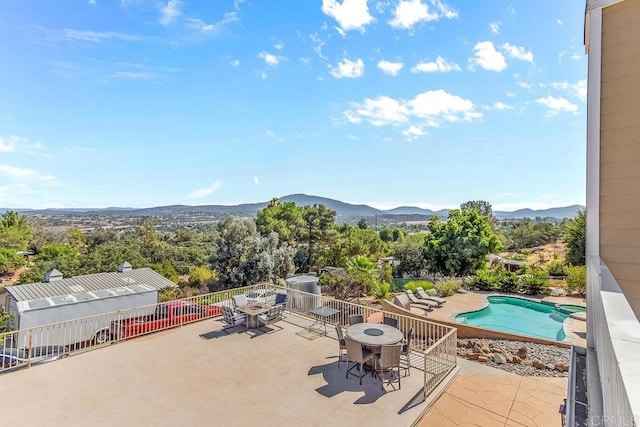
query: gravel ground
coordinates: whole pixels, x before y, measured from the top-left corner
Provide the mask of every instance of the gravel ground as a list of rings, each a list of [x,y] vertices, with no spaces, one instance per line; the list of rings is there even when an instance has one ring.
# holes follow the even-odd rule
[[[480,343],[484,342],[491,347],[499,348],[512,355],[516,354],[521,347],[527,347],[527,360],[538,360],[546,365],[549,364],[554,365],[559,362],[564,362],[568,367],[570,353],[570,349],[552,345],[532,343],[528,342],[491,339],[467,338],[462,338],[457,340],[463,348],[469,340]],[[556,370],[540,369],[522,364],[506,363],[502,364],[498,364],[490,360],[486,365],[524,376],[559,377],[567,377],[569,372],[560,372]]]

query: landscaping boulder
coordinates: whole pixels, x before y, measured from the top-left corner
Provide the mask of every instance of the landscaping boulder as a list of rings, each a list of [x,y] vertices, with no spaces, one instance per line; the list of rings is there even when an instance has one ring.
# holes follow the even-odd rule
[[[532,366],[538,369],[542,369],[542,370],[546,369],[546,365],[543,363],[537,360],[535,360],[532,362]]]
[[[554,367],[556,371],[563,372],[568,371],[568,366],[563,362],[557,362]]]
[[[519,356],[515,355],[513,356],[512,357],[512,363],[516,364],[520,364],[522,361],[522,360]]]
[[[494,363],[499,364],[503,364],[507,363],[507,359],[506,358],[503,354],[497,353],[493,353],[493,355],[492,359]]]
[[[489,357],[481,355],[479,355],[477,361],[483,363],[487,363],[489,361]]]
[[[471,340],[468,340],[466,344],[466,348],[470,349],[476,346],[476,345],[475,341]]]
[[[528,350],[525,346],[523,346],[519,348],[516,354],[519,357],[524,360],[527,356]]]

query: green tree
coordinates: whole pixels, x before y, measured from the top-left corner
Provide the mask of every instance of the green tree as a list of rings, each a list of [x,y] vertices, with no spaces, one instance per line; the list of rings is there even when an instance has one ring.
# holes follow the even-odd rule
[[[0,248],[0,273],[12,272],[26,264],[25,258],[16,251],[12,249],[8,249]]]
[[[398,272],[403,275],[405,274],[413,278],[420,278],[427,267],[427,260],[424,253],[425,235],[421,233],[417,233],[408,236],[404,241],[396,246],[393,255],[398,260],[399,264],[397,268]]]
[[[217,281],[218,277],[216,272],[207,267],[197,267],[189,274],[188,284],[193,287],[199,288],[203,288],[212,285]]]
[[[492,206],[489,202],[481,200],[476,201],[468,201],[460,205],[460,210],[465,211],[474,209],[482,215],[489,217],[493,216]]]
[[[585,265],[586,257],[586,211],[582,210],[578,214],[575,219],[567,222],[565,233],[565,244],[567,248],[566,257],[567,262],[574,266]]]
[[[14,211],[7,211],[0,219],[0,247],[2,248],[18,250],[19,251],[27,249],[33,233],[25,216],[20,215]]]
[[[304,225],[302,217],[303,215],[303,208],[299,207],[293,202],[288,202],[282,203],[275,197],[265,208],[258,212],[255,221],[257,229],[262,236],[267,236],[272,232],[276,232],[281,242],[286,242],[290,245],[296,245],[301,236]]]
[[[302,239],[306,244],[308,256],[306,266],[307,271],[315,265],[318,254],[322,252],[325,247],[332,243],[336,239],[335,222],[336,212],[327,208],[321,204],[315,204],[312,206],[304,206],[302,217],[304,224],[304,231],[302,235]]]
[[[429,267],[433,272],[442,273],[448,276],[461,276],[471,274],[485,265],[486,255],[497,250],[499,246],[498,240],[490,225],[490,218],[481,214],[475,209],[465,211],[457,210],[450,211],[447,222],[443,222],[437,217],[432,218],[429,223],[429,233],[426,237],[425,248],[425,256]]]

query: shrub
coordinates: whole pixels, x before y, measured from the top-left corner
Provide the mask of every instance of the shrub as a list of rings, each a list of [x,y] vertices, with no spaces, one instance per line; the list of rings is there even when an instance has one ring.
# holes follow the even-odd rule
[[[470,279],[471,286],[481,291],[491,291],[497,289],[498,283],[498,276],[495,271],[491,270],[478,270],[475,275]]]
[[[523,256],[528,256],[532,254],[532,250],[530,249],[522,249],[521,251],[520,249],[520,254],[525,255]]]
[[[451,279],[447,279],[441,282],[435,284],[435,288],[442,297],[448,297],[453,295],[460,290],[462,284],[462,280],[453,278]]]
[[[554,262],[550,262],[547,266],[548,275],[551,276],[566,276],[567,274],[567,267],[565,263],[561,261],[552,261]]]
[[[503,272],[499,277],[499,288],[501,292],[509,293],[513,293],[517,292],[520,288],[520,284],[519,277],[515,273],[507,272]]]
[[[546,287],[548,283],[548,279],[544,273],[538,270],[532,270],[532,272],[524,275],[520,276],[520,281],[521,287],[524,292],[529,295],[536,295],[541,293]]]
[[[435,286],[434,283],[427,281],[409,281],[404,285],[404,289],[406,289],[411,290],[415,295],[417,287],[421,287],[425,290],[434,289]]]
[[[373,290],[372,292],[372,296],[378,300],[383,299],[388,299],[390,296],[390,290],[391,286],[390,283],[381,283],[377,285],[376,285]]]
[[[568,290],[573,293],[579,293],[581,296],[586,294],[586,266],[576,266],[567,268],[567,278],[566,278]]]

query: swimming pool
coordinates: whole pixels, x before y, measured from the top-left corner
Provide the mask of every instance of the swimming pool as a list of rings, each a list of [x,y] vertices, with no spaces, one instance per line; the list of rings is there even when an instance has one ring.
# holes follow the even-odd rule
[[[521,335],[526,335],[559,341],[563,341],[566,337],[563,327],[564,320],[570,315],[557,310],[554,304],[540,303],[522,298],[503,296],[487,296],[489,303],[487,307],[477,311],[462,313],[456,316],[455,320],[459,323]]]

